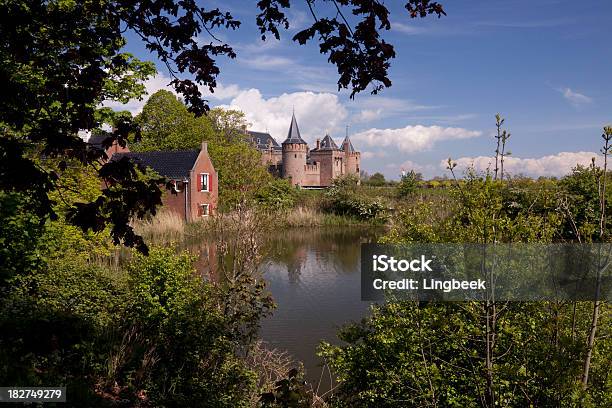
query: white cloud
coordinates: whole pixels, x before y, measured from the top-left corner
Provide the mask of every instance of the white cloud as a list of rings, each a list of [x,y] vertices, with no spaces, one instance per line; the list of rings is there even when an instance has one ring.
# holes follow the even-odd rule
[[[385,166],[385,175],[391,178],[397,179],[401,177],[403,173],[404,175],[412,171],[423,174],[425,178],[432,176],[436,173],[437,169],[435,165],[429,164],[425,164],[417,163],[410,160],[406,160],[400,164],[390,163]]]
[[[586,166],[590,164],[593,157],[597,157],[597,164],[601,164],[598,153],[581,151],[582,152],[562,152],[552,155],[545,156],[537,158],[523,158],[508,156],[504,162],[504,172],[514,175],[521,174],[537,177],[542,176],[562,176],[567,174],[578,164]],[[495,157],[479,156],[477,157],[462,157],[453,161],[457,163],[457,167],[460,173],[472,166],[478,171],[494,170],[495,164]],[[440,169],[446,169],[447,165],[447,160],[442,160],[440,163]]]
[[[405,160],[399,167],[401,172],[402,171],[408,172],[412,170],[417,172],[421,172],[431,170],[433,166],[429,165],[424,165],[414,162],[410,160]]]
[[[415,126],[407,126],[403,128],[391,129],[381,129],[373,128],[356,134],[352,136],[353,141],[370,146],[389,147],[393,149],[408,153],[430,150],[437,142],[449,140],[467,139],[481,136],[482,132],[453,127],[427,126],[417,125]]]
[[[302,137],[311,144],[318,138],[322,138],[327,130],[332,136],[343,128],[348,113],[339,100],[337,95],[329,93],[299,92],[285,93],[277,97],[265,98],[258,89],[252,89],[240,91],[226,107],[240,110],[244,112],[252,130],[261,131],[267,130],[277,141],[282,142],[286,137],[290,123],[292,111],[294,109]]]
[[[260,55],[260,56],[248,59],[248,61],[243,62],[251,68],[263,70],[267,70],[277,68],[282,68],[294,65],[294,61],[289,58],[269,55]]]
[[[153,94],[159,90],[164,89],[176,94],[174,88],[170,86],[171,79],[163,74],[158,74],[144,82],[146,94],[142,99],[131,99],[126,105],[115,101],[106,101],[101,104],[105,107],[109,107],[115,110],[126,110],[135,115],[141,111],[149,96]]]
[[[382,158],[386,157],[387,153],[383,151],[362,151],[361,154],[361,158],[363,159]]]
[[[267,51],[277,49],[279,49],[282,43],[281,41],[277,40],[272,36],[268,36],[266,40],[262,40],[258,37],[255,41],[248,43],[234,43],[233,47],[236,51],[239,56],[245,56],[250,57],[258,55],[261,55],[263,51]]]
[[[289,26],[290,30],[301,30],[307,27],[312,21],[310,15],[303,11],[299,10],[293,10],[293,8],[290,12],[289,21]]]
[[[324,82],[312,82],[310,83],[301,83],[294,86],[297,89],[304,91],[318,92],[329,93],[338,93],[337,85]]]
[[[380,118],[382,115],[382,109],[364,109],[359,112],[353,119],[357,122],[369,122],[376,119]]]
[[[576,92],[569,88],[559,89],[565,99],[574,106],[578,106],[591,103],[592,102],[592,98],[578,92]]]
[[[407,24],[399,22],[393,22],[392,25],[392,30],[395,31],[399,32],[403,34],[414,35],[422,34],[426,32],[426,31],[422,26],[418,27],[416,25],[412,24]]]
[[[158,74],[144,82],[146,94],[142,99],[131,99],[127,104],[123,104],[113,101],[106,101],[101,105],[117,110],[127,110],[134,115],[140,113],[143,107],[150,96],[156,92],[163,89],[171,92],[181,98],[170,84],[171,78],[163,74]],[[225,85],[222,83],[218,82],[213,94],[207,88],[201,87],[199,88],[204,98],[222,101],[230,99],[238,95],[243,91],[235,84]]]
[[[203,91],[204,97],[213,99],[222,100],[233,98],[240,94],[241,90],[237,84],[231,84],[226,86],[218,81],[217,86],[212,94],[207,90]]]

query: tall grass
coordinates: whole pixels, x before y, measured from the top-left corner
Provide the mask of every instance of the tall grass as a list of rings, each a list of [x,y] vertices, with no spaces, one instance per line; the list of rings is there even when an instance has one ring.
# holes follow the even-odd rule
[[[181,215],[168,210],[163,210],[156,215],[146,220],[140,220],[133,222],[133,226],[136,232],[144,237],[147,242],[160,244],[186,242],[190,242],[194,240],[200,239],[210,233],[210,224],[215,216],[205,217],[200,218],[194,221],[186,222]]]
[[[163,242],[180,241],[184,240],[186,233],[186,224],[184,218],[180,215],[174,212],[168,211],[161,211],[155,216],[147,220],[141,220],[134,222],[133,226],[136,232],[147,240],[155,242]]]
[[[291,228],[296,227],[312,227],[335,226],[346,226],[367,225],[371,225],[370,222],[361,220],[351,217],[325,213],[311,208],[299,206],[279,215],[279,224],[282,226]]]

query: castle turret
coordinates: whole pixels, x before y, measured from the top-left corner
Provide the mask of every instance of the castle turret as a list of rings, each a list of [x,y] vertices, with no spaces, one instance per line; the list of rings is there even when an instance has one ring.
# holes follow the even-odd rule
[[[341,146],[345,156],[345,173],[356,175],[359,179],[360,171],[360,152],[356,151],[353,146],[351,141],[347,132],[347,134]]]
[[[290,178],[292,184],[301,186],[304,185],[306,166],[306,162],[308,150],[308,145],[301,137],[295,116],[295,114],[293,114],[287,138],[282,144],[282,168],[283,178]]]
[[[310,158],[314,161],[320,164],[320,186],[330,186],[335,178],[340,177],[344,172],[344,154],[337,145],[329,134],[326,134],[324,138],[321,140],[316,149],[311,150],[310,154]]]

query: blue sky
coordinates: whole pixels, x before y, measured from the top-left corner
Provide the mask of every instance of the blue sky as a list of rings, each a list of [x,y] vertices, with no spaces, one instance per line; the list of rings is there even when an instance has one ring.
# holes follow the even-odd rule
[[[494,149],[494,115],[499,111],[506,119],[506,126],[512,135],[508,145],[513,157],[509,162],[510,172],[534,175],[562,175],[577,162],[586,163],[599,150],[601,127],[612,122],[612,25],[608,24],[612,13],[612,1],[500,1],[441,1],[449,15],[441,18],[410,19],[399,1],[390,1],[392,29],[384,37],[396,47],[397,57],[393,60],[390,75],[394,85],[375,97],[365,92],[350,100],[347,91],[336,92],[337,72],[315,45],[300,46],[290,40],[293,34],[311,22],[303,1],[295,1],[289,14],[291,26],[280,41],[261,42],[255,25],[256,1],[203,2],[230,10],[243,24],[237,32],[218,31],[216,35],[236,48],[237,60],[220,60],[219,90],[210,98],[212,106],[228,106],[245,111],[253,130],[268,131],[280,142],[285,138],[293,107],[303,136],[311,143],[329,133],[337,140],[343,138],[347,124],[355,146],[362,152],[362,168],[370,173],[380,171],[390,178],[396,178],[402,169],[415,169],[429,176],[445,174],[443,162],[450,156],[464,166],[473,164],[480,169],[486,168]],[[158,63],[159,75],[146,84],[150,92],[168,86],[168,72]],[[135,37],[129,37],[127,50],[144,59],[153,59]],[[136,113],[143,103],[134,101],[127,107]],[[321,1],[321,10],[328,6]]]

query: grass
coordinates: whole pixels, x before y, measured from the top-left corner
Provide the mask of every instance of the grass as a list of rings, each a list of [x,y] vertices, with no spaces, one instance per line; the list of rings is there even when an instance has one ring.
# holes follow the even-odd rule
[[[162,242],[181,241],[185,238],[187,229],[185,221],[181,215],[170,211],[161,211],[155,216],[147,220],[141,220],[134,222],[133,226],[137,234],[142,235],[147,241],[158,242]]]
[[[285,213],[280,215],[281,219],[279,220],[281,225],[288,228],[303,227],[346,226],[357,226],[372,225],[372,222],[361,220],[351,217],[325,213],[311,208],[301,206],[292,209]]]

